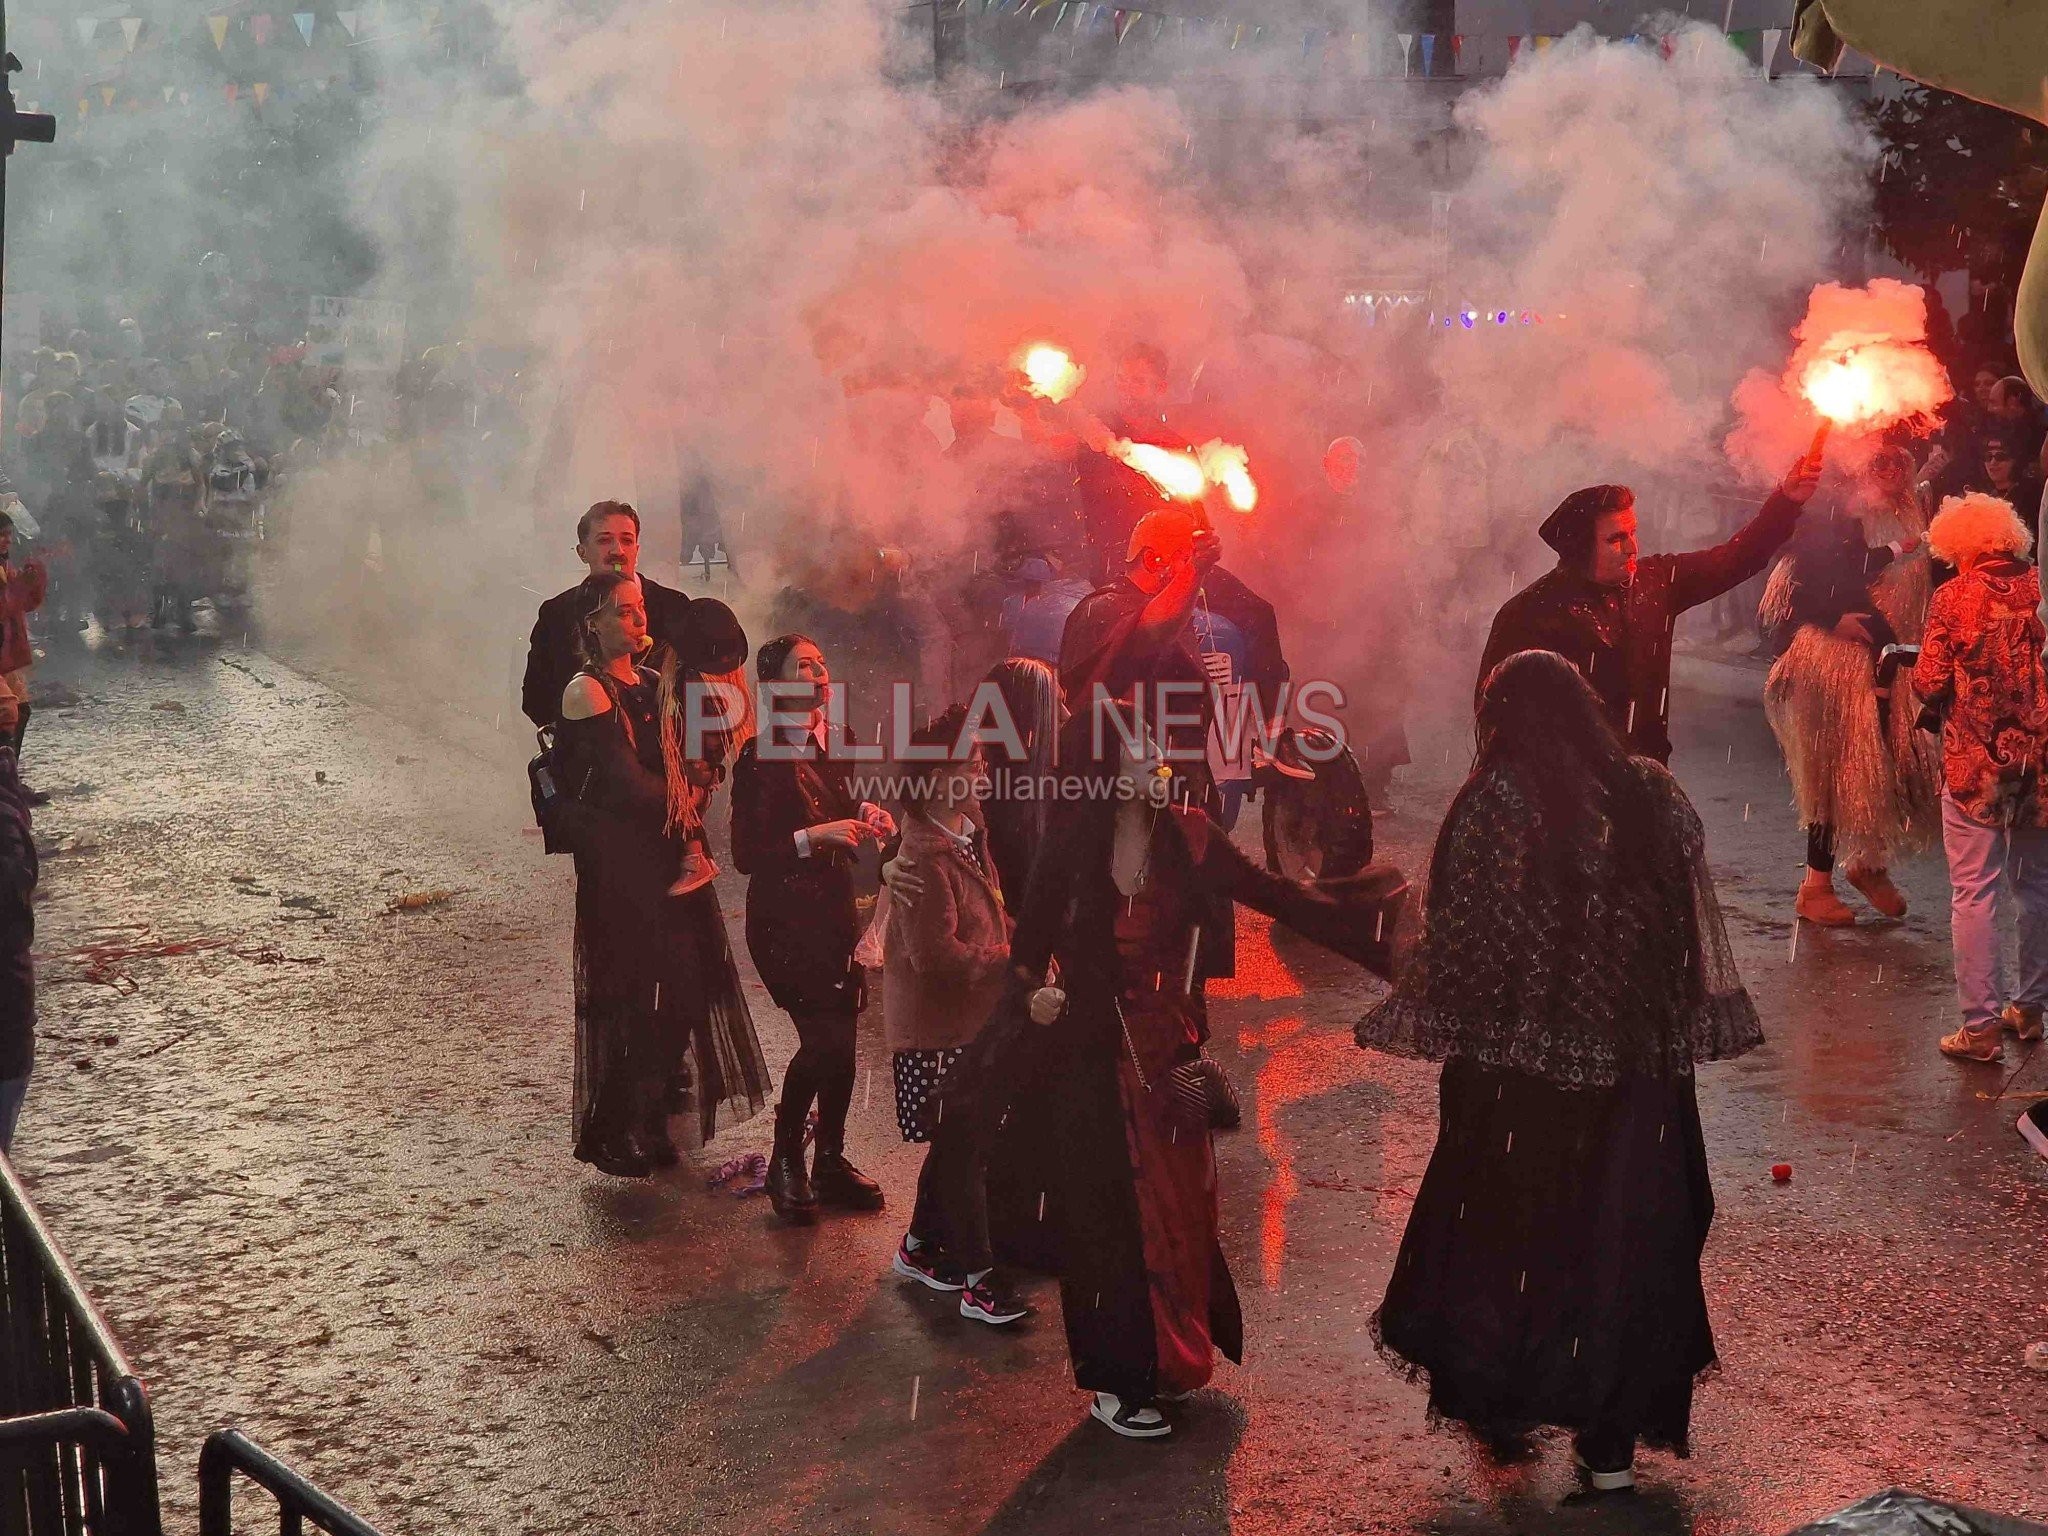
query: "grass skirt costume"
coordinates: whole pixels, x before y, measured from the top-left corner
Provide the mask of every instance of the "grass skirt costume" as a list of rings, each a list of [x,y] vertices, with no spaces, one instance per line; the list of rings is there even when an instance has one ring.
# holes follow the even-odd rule
[[[1764,689],[1765,710],[1783,753],[1802,827],[1832,827],[1836,846],[1852,868],[1886,869],[1894,855],[1928,846],[1940,828],[1935,744],[1914,726],[1920,709],[1908,667],[1897,672],[1888,711],[1880,712],[1876,691],[1878,662],[1870,646],[1834,633],[1831,606],[1820,622],[1799,622],[1796,588],[1804,580],[1795,555],[1774,568],[1759,615],[1767,628],[1797,623],[1791,641],[1772,669]],[[1931,589],[1931,569],[1924,550],[1888,563],[1867,590],[1868,603],[1902,643],[1918,643]],[[1912,510],[1874,502],[1863,507],[1860,520],[1870,536],[1883,540],[1924,535],[1924,524]]]
[[[1441,1062],[1440,1130],[1373,1327],[1383,1354],[1411,1376],[1428,1380],[1430,1410],[1498,1441],[1547,1424],[1686,1451],[1693,1382],[1716,1359],[1699,1267],[1714,1208],[1694,1091],[1693,1063],[1741,1054],[1762,1040],[1754,1010],[1738,981],[1703,857],[1700,822],[1668,773],[1646,759],[1615,758],[1607,789],[1542,784],[1557,772],[1524,762],[1480,763],[1452,806],[1434,852],[1422,942],[1391,996],[1356,1026],[1361,1046]]]

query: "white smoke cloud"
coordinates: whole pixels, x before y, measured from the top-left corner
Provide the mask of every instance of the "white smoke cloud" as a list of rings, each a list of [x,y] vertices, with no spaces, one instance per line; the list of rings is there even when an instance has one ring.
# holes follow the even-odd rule
[[[1017,107],[977,90],[939,96],[916,74],[929,34],[862,0],[627,0],[600,15],[562,3],[502,5],[503,43],[521,83],[424,91],[363,141],[355,215],[383,255],[378,293],[459,296],[467,337],[532,355],[531,455],[470,501],[464,565],[490,567],[489,590],[560,584],[573,513],[603,495],[635,499],[648,519],[649,569],[677,559],[683,496],[707,487],[748,574],[748,618],[782,574],[830,585],[884,542],[936,552],[977,546],[973,483],[924,424],[933,396],[984,384],[1027,339],[1056,338],[1090,363],[1096,389],[1130,339],[1165,349],[1192,435],[1245,442],[1266,492],[1258,514],[1226,529],[1230,563],[1270,588],[1289,639],[1339,669],[1364,665],[1411,600],[1423,615],[1480,618],[1542,559],[1533,525],[1569,489],[1603,479],[1637,480],[1653,525],[1704,532],[1703,504],[1687,490],[1719,474],[1729,392],[1748,368],[1777,366],[1808,288],[1836,273],[1844,228],[1863,208],[1869,150],[1849,111],[1820,83],[1765,80],[1710,28],[1677,25],[1670,57],[1578,33],[1461,99],[1450,135],[1368,89],[1338,111],[1326,80],[1313,86],[1321,124],[1212,114],[1212,100],[1311,99],[1283,60],[1244,64],[1227,84],[1124,86]],[[408,473],[309,478],[303,502],[406,525]],[[1372,283],[1423,293],[1403,314],[1483,309],[1477,324],[1365,323],[1345,292]],[[1366,485],[1350,504],[1331,505],[1318,471],[1322,445],[1346,432],[1367,445]],[[478,618],[509,637],[515,616],[500,600]]]

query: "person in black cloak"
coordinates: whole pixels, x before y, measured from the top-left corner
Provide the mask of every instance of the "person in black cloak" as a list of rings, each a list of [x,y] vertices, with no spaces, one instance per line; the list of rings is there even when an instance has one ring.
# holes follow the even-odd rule
[[[1451,805],[1432,855],[1421,942],[1390,995],[1355,1027],[1360,1047],[1442,1062],[1439,1134],[1373,1327],[1384,1355],[1428,1383],[1430,1410],[1506,1447],[1541,1424],[1575,1430],[1579,1462],[1593,1492],[1630,1489],[1638,1441],[1686,1455],[1694,1379],[1716,1360],[1699,1267],[1714,1208],[1694,1086],[1695,1064],[1742,1055],[1763,1040],[1755,1010],[1736,973],[1703,855],[1702,825],[1674,778],[1647,757],[1629,756],[1588,684],[1554,652],[1520,652],[1500,664],[1480,694],[1477,762]]]
[[[1210,1133],[1205,1001],[1193,967],[1201,926],[1242,900],[1385,976],[1406,884],[1383,864],[1311,890],[1252,867],[1199,808],[1189,808],[1169,768],[1144,733],[1094,719],[1119,707],[1103,701],[1068,720],[1059,747],[1065,778],[1018,917],[1006,999],[945,1081],[941,1114],[987,1114],[999,1125],[1022,1093],[1036,1097],[1025,1111],[1045,1117],[1037,1182],[1077,1385],[1092,1393],[1090,1414],[1121,1436],[1155,1439],[1172,1431],[1157,1403],[1206,1384],[1216,1350],[1240,1359],[1243,1329],[1233,1283],[1217,1239],[1216,1171]],[[1043,993],[1052,967],[1068,1005],[1047,1025]]]
[[[677,809],[687,804],[697,825],[708,793],[681,752],[681,720],[657,673],[633,661],[643,650],[648,623],[640,582],[620,571],[591,576],[578,591],[578,632],[586,664],[563,687],[555,745],[564,837],[574,857],[577,881],[573,950],[576,1012],[575,1156],[614,1177],[640,1177],[678,1160],[667,1119],[691,1080],[687,1060],[694,1049],[700,1135],[708,1140],[721,1102],[741,1120],[763,1107],[769,1076],[740,986],[713,884],[674,892],[690,833]]]
[[[1474,694],[1509,655],[1537,648],[1558,652],[1587,678],[1628,749],[1667,763],[1672,749],[1668,724],[1673,629],[1682,612],[1712,600],[1761,572],[1771,556],[1791,536],[1802,508],[1818,486],[1821,458],[1813,453],[1801,459],[1747,525],[1718,547],[1638,559],[1636,497],[1626,485],[1585,487],[1566,498],[1539,527],[1539,537],[1560,556],[1557,567],[1510,597],[1497,612],[1483,653]]]

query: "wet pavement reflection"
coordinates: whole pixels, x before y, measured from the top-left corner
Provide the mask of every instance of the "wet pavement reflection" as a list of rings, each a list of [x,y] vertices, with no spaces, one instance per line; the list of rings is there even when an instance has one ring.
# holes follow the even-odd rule
[[[1895,1482],[2011,1513],[2048,1511],[2048,1380],[2024,1371],[2024,1345],[2048,1336],[2048,1168],[2019,1142],[2003,1073],[1944,1062],[1933,1048],[1951,1010],[1943,873],[1932,855],[1899,872],[1914,909],[1904,923],[1793,935],[1788,909],[1802,846],[1761,714],[1744,704],[1681,696],[1678,772],[1701,808],[1741,964],[1772,1038],[1764,1052],[1702,1073],[1701,1100],[1721,1210],[1705,1266],[1724,1367],[1700,1392],[1693,1461],[1646,1460],[1647,1495],[1623,1506],[1559,1510],[1570,1481],[1562,1444],[1501,1469],[1424,1420],[1422,1394],[1375,1355],[1369,1321],[1434,1137],[1434,1070],[1356,1051],[1349,1030],[1378,983],[1247,917],[1238,979],[1215,990],[1216,1049],[1245,1098],[1245,1128],[1218,1141],[1225,1238],[1246,1301],[1249,1359],[1185,1405],[1172,1442],[1133,1446],[1081,1421],[1050,1287],[1031,1287],[1040,1314],[1015,1332],[988,1330],[886,1273],[922,1151],[896,1141],[878,1019],[865,1022],[851,1150],[890,1190],[890,1213],[782,1230],[762,1204],[703,1187],[718,1159],[766,1145],[765,1120],[728,1130],[677,1173],[639,1186],[604,1180],[568,1159],[570,869],[530,835],[522,770],[531,739],[374,678],[331,685],[258,651],[189,643],[140,659],[58,655],[38,675],[72,700],[38,711],[27,768],[56,799],[36,820],[46,857],[39,937],[45,1031],[18,1152],[54,1225],[156,1391],[165,1465],[188,1468],[207,1429],[238,1420],[390,1530],[813,1532],[1778,1532]],[[1399,863],[1420,867],[1470,733],[1454,722],[1419,746],[1379,840]],[[795,1046],[786,1019],[748,982],[772,1066]],[[2048,1091],[2048,1059],[2009,1059],[2013,1093]],[[191,1529],[190,1481],[176,1479],[170,1516]]]

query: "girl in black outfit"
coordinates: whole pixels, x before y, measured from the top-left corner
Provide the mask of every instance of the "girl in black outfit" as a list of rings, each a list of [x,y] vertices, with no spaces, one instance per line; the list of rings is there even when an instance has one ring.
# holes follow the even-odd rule
[[[556,747],[564,794],[563,831],[574,853],[577,881],[574,951],[576,1008],[575,1155],[613,1177],[640,1177],[677,1160],[666,1119],[691,1083],[687,1057],[694,1045],[701,1135],[710,1137],[721,1101],[743,1120],[765,1101],[768,1073],[739,985],[713,886],[672,896],[685,848],[673,811],[662,738],[677,725],[659,706],[657,675],[633,661],[645,646],[646,621],[639,583],[611,572],[587,579],[582,590],[579,631],[587,664],[564,688]]]
[[[1479,706],[1477,762],[1450,809],[1434,849],[1422,944],[1390,997],[1356,1026],[1360,1045],[1442,1062],[1439,1135],[1374,1325],[1383,1352],[1429,1382],[1430,1408],[1501,1445],[1544,1423],[1577,1430],[1580,1463],[1595,1491],[1631,1488],[1637,1440],[1686,1453],[1694,1378],[1716,1359],[1699,1267],[1714,1208],[1694,1088],[1694,1063],[1736,1056],[1762,1042],[1756,1014],[1736,975],[1703,857],[1701,824],[1673,778],[1652,760],[1628,755],[1587,684],[1554,652],[1511,655],[1486,681]]]
[[[779,1217],[810,1221],[821,1204],[868,1211],[883,1209],[883,1192],[844,1157],[845,1124],[854,1082],[857,1019],[865,1003],[865,975],[852,956],[860,935],[854,885],[854,858],[861,845],[894,836],[893,819],[873,804],[853,802],[847,782],[850,760],[825,751],[830,674],[820,649],[806,637],[790,633],[763,644],[755,658],[760,681],[795,685],[779,692],[765,727],[779,731],[777,743],[764,756],[758,736],[743,748],[733,772],[732,850],[737,867],[749,876],[745,936],[755,967],[777,1005],[791,1014],[801,1043],[784,1076],[765,1191]],[[803,1158],[803,1132],[813,1100],[818,1110],[815,1157],[807,1175]],[[796,729],[776,725],[775,716],[803,718]]]

